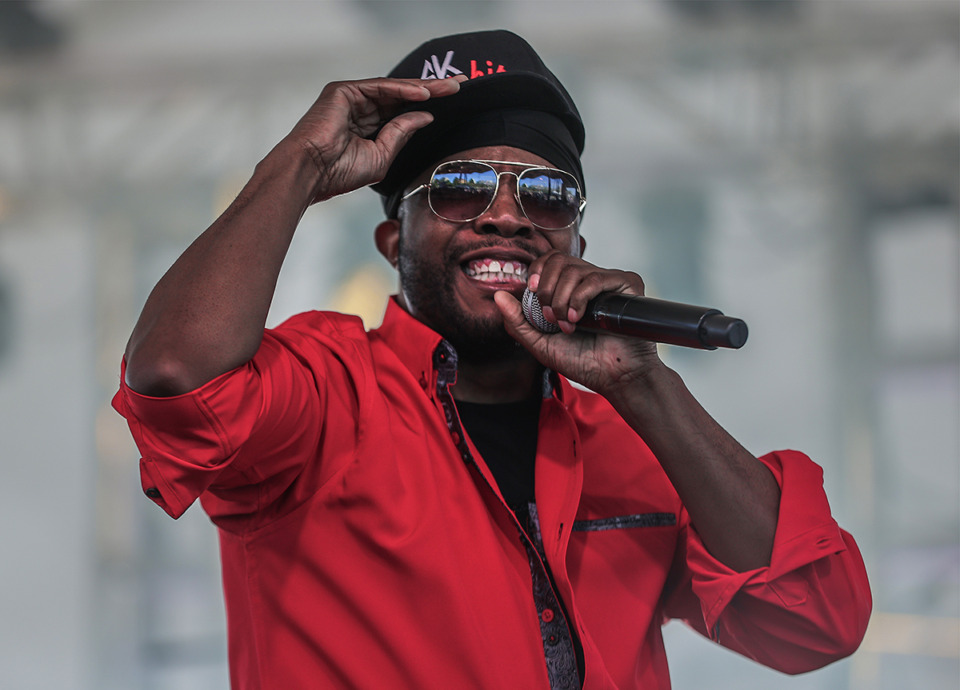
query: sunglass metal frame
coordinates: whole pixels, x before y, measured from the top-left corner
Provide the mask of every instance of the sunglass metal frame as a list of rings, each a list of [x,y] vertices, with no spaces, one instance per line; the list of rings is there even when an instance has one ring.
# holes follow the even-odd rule
[[[574,175],[566,171],[546,166],[521,162],[480,159],[461,159],[441,162],[434,170],[428,182],[421,184],[403,196],[401,202],[405,201],[421,191],[427,190],[428,205],[431,211],[438,217],[449,222],[461,223],[470,222],[481,216],[490,208],[499,192],[501,175],[513,175],[519,184],[514,196],[521,211],[532,224],[541,229],[550,231],[567,229],[582,217],[587,201],[582,192],[579,182]],[[485,207],[473,217],[461,219],[447,217],[439,213],[434,207],[431,199],[430,192],[437,175],[442,167],[458,163],[470,163],[487,165],[496,176],[496,183],[489,201]],[[566,225],[558,227],[549,227],[539,224],[529,217],[527,211],[524,207],[519,188],[520,176],[532,170],[541,170],[568,176],[576,186],[579,202],[575,217]],[[510,166],[524,168],[519,172],[497,170],[494,165]]]

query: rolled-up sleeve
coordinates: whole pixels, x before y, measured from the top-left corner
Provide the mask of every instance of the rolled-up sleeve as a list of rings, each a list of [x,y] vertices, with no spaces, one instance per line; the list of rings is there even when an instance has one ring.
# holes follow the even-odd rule
[[[682,619],[712,639],[759,662],[790,674],[812,670],[852,653],[863,639],[872,606],[872,601],[864,563],[855,541],[833,519],[822,485],[822,469],[804,455],[794,451],[782,451],[761,457],[782,487],[777,529],[770,566],[740,573],[730,569],[710,555],[693,527],[687,524],[685,538],[678,559],[679,584],[666,604],[667,616]]]
[[[232,513],[257,511],[270,484],[288,484],[316,445],[323,394],[315,376],[302,366],[284,338],[267,331],[255,357],[245,365],[224,374],[186,394],[169,397],[153,397],[140,394],[128,387],[124,380],[125,364],[121,369],[121,383],[112,405],[126,419],[141,456],[140,467],[143,492],[175,519],[181,516],[196,499],[210,490],[230,497]]]

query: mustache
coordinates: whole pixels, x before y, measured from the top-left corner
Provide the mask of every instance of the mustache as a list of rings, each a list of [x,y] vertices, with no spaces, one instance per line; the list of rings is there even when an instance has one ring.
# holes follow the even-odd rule
[[[460,264],[463,255],[478,250],[491,249],[518,250],[526,253],[536,259],[545,252],[534,244],[522,239],[513,239],[507,240],[496,237],[491,237],[480,241],[471,241],[462,245],[451,244],[445,252],[444,258],[447,262]]]

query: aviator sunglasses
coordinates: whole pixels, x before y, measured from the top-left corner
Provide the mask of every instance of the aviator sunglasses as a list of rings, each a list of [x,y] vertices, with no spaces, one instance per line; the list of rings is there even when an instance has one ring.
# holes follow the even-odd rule
[[[541,229],[554,230],[566,228],[576,221],[585,208],[586,202],[576,178],[568,172],[552,168],[516,162],[487,160],[455,160],[439,164],[428,182],[417,187],[401,198],[405,200],[426,189],[428,204],[433,213],[442,219],[453,222],[465,222],[474,220],[487,211],[496,198],[501,175],[513,175],[517,182],[516,198],[522,212],[531,223]],[[492,164],[526,168],[520,172],[497,171]]]

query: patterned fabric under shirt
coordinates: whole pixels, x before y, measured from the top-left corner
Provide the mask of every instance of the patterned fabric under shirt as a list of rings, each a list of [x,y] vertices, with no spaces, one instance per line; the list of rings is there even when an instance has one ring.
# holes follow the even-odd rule
[[[526,549],[533,583],[533,596],[539,620],[547,672],[552,690],[578,690],[581,686],[577,666],[575,649],[564,611],[553,588],[545,565],[535,504],[530,504],[528,525],[516,524],[521,541]],[[466,441],[449,388],[455,381],[457,369],[457,355],[453,347],[444,340],[438,346],[434,353],[434,366],[437,372],[437,394],[445,414],[445,420],[464,462],[473,468],[482,477]]]

